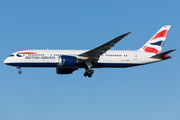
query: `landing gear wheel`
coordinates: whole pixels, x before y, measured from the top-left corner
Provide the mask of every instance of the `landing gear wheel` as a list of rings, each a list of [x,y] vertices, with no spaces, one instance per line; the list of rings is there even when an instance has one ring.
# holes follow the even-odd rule
[[[87,71],[86,73],[85,71],[84,76],[87,77],[88,75]]]
[[[87,64],[87,68],[86,66],[84,76],[87,77],[87,75],[90,79],[91,78],[93,73],[94,73],[94,70],[91,70],[91,66],[93,65],[89,66]]]
[[[85,72],[84,75],[86,78],[88,76],[90,79],[92,76],[92,74],[89,70],[89,72]]]
[[[92,76],[91,72],[90,74],[89,72],[88,77],[91,78]]]
[[[91,70],[89,71],[91,75],[92,74],[94,73],[94,70]]]
[[[23,72],[20,70],[17,72],[20,74]]]

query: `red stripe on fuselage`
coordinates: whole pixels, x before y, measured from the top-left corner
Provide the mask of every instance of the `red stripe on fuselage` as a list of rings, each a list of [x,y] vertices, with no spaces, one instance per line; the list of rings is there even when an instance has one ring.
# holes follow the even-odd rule
[[[17,55],[22,54],[38,54],[35,52],[21,52],[17,53]]]
[[[145,52],[149,52],[153,53],[158,54],[161,52],[156,49],[151,47],[144,46],[143,48]]]
[[[170,30],[164,30],[158,33],[154,36],[150,39],[153,40],[159,37],[167,37],[167,35],[169,31]]]

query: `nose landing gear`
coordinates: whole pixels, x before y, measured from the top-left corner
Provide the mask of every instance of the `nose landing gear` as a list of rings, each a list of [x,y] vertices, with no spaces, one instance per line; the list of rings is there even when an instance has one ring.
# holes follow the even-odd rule
[[[20,70],[17,72],[20,74],[23,72]]]
[[[18,66],[15,68],[19,69],[18,73],[21,74],[22,73],[21,68],[22,67]]]

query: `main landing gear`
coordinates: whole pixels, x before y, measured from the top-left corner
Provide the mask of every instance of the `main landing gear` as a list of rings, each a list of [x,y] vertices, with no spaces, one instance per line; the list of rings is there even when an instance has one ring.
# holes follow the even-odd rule
[[[86,70],[86,72],[84,74],[85,77],[89,76],[87,77],[91,78],[93,73],[94,73],[94,70]]]
[[[22,67],[17,66],[17,69],[19,69],[18,73],[21,74],[22,73],[21,68]]]
[[[94,66],[90,63],[92,62],[86,61],[85,63],[87,67],[85,68],[86,72],[84,74],[85,77],[89,76],[87,77],[91,78],[93,73],[94,73],[94,70],[91,70],[91,67]]]

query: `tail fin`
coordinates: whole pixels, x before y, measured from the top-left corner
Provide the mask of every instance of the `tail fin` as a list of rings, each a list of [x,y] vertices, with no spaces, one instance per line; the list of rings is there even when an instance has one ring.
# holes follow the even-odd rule
[[[168,33],[171,26],[169,24],[168,26],[164,26],[150,39],[143,47],[138,50],[141,51],[150,52],[152,53],[159,54],[161,51],[166,38]]]

